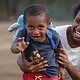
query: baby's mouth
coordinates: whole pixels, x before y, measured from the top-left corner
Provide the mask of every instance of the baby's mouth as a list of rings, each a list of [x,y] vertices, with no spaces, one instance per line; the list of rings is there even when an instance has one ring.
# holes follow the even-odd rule
[[[32,36],[33,39],[38,40],[39,40],[40,36]]]
[[[41,36],[31,36],[34,38],[39,38]]]

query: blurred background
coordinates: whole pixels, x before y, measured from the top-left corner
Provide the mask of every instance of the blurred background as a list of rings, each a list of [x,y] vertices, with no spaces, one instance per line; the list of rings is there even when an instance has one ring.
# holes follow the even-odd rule
[[[30,4],[39,3],[43,4],[49,9],[50,15],[53,20],[53,24],[56,26],[66,24],[71,24],[71,23],[73,19],[73,9],[80,0],[0,0],[0,80],[21,80],[21,77],[22,73],[19,68],[17,64],[17,58],[18,54],[16,55],[17,54],[12,54],[12,52],[10,50],[12,39],[13,36],[15,32],[11,33],[10,34],[7,30],[9,26],[15,22],[16,22],[17,19],[19,15],[23,14],[23,12],[26,6]]]
[[[57,20],[72,20],[72,12],[73,6],[79,2],[79,0],[0,0],[0,20],[9,20],[13,19],[13,20],[21,14],[23,13],[25,7],[30,4],[36,3],[40,3],[46,5],[50,12],[51,17],[53,17]]]

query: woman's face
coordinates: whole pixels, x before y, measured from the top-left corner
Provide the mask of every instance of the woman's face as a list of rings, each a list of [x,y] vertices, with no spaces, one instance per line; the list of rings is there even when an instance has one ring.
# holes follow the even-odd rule
[[[48,28],[49,24],[47,20],[46,19],[45,15],[43,14],[35,16],[33,16],[31,15],[27,17],[26,26],[27,26],[26,29],[27,27],[27,32],[30,37],[35,41],[42,42],[45,40],[46,40],[46,29]]]
[[[75,41],[80,43],[80,11],[79,11],[72,24],[71,31],[71,35],[72,33],[73,38]]]

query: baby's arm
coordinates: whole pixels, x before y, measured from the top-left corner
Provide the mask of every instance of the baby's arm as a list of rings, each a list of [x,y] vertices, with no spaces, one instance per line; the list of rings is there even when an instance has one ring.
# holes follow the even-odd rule
[[[25,42],[24,39],[24,37],[20,38],[19,38],[17,42],[18,43],[14,43],[13,41],[11,48],[11,50],[13,53],[17,53],[22,52],[28,47],[29,43],[30,42]]]
[[[17,35],[16,35],[14,40],[12,42],[11,47],[11,51],[16,54],[20,52],[20,50],[18,48],[18,43],[21,41],[18,39],[26,36],[26,29],[20,29],[22,30],[18,31]]]

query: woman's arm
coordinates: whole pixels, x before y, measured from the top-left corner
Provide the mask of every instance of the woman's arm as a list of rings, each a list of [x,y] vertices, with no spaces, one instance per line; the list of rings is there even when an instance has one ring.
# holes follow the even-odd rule
[[[58,60],[59,64],[63,66],[67,71],[73,80],[80,80],[80,73],[69,61],[67,55],[61,47],[61,53],[59,53],[59,56],[57,62]]]
[[[68,72],[73,80],[80,80],[80,74],[79,70],[78,70],[69,62],[65,68]]]

